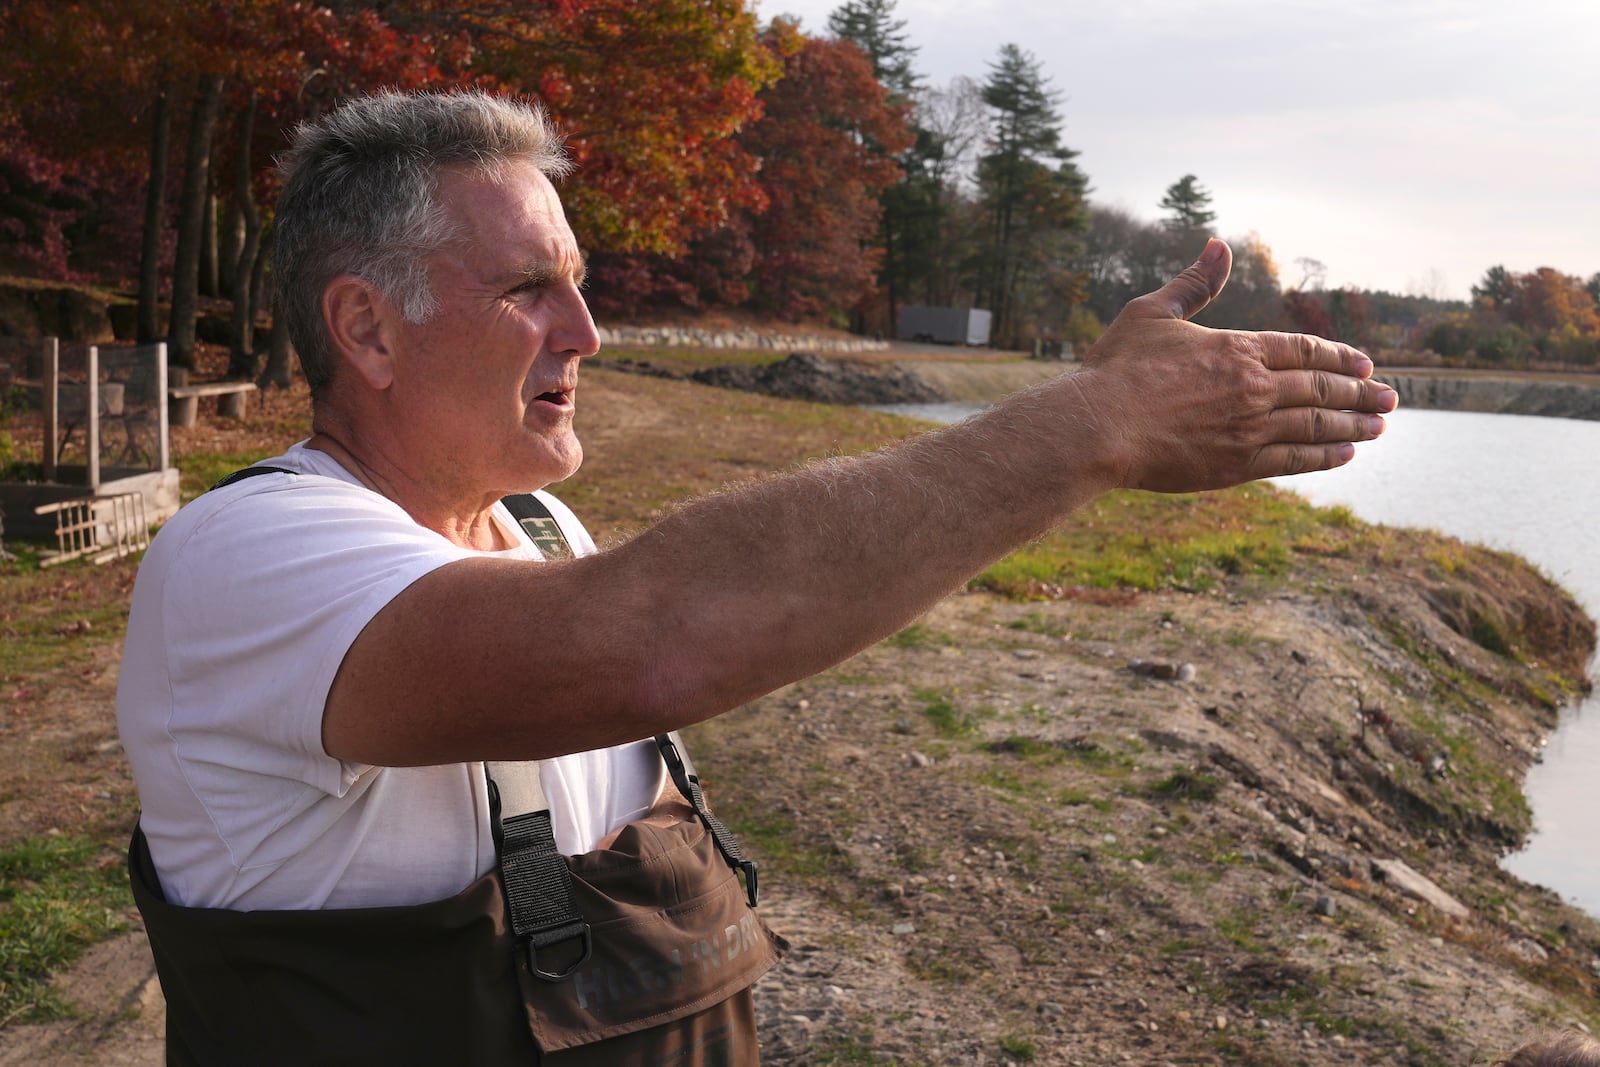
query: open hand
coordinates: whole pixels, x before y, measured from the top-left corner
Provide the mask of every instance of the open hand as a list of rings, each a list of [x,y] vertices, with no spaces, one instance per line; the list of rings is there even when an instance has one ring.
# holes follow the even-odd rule
[[[1250,480],[1331,468],[1351,460],[1355,443],[1376,438],[1384,429],[1383,414],[1394,410],[1398,399],[1392,388],[1371,380],[1371,358],[1350,346],[1309,335],[1207,329],[1187,321],[1220,292],[1231,268],[1231,252],[1225,243],[1213,238],[1197,261],[1156,292],[1131,300],[1086,357],[1084,369],[1071,377],[1084,394],[1115,465],[1117,485],[1172,493],[1217,488]]]

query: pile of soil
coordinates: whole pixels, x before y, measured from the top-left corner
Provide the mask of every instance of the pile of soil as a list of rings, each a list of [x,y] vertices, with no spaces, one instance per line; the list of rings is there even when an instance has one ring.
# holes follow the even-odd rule
[[[764,364],[724,364],[688,371],[639,360],[592,360],[591,365],[664,377],[690,380],[701,384],[782,398],[834,404],[866,405],[908,403],[936,403],[948,398],[911,369],[881,362],[829,359],[808,353],[792,353],[782,361]]]

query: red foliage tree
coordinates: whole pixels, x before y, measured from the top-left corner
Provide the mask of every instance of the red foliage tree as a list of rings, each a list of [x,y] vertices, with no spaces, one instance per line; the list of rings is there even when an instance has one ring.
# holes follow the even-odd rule
[[[741,138],[741,143],[762,161],[762,183],[770,207],[752,220],[751,235],[756,251],[752,272],[752,304],[761,311],[796,320],[845,311],[872,297],[881,253],[879,230],[882,192],[901,176],[895,158],[911,144],[912,136],[903,106],[890,102],[888,91],[876,81],[869,62],[853,43],[827,39],[794,39],[790,29],[780,24],[772,32],[775,44],[786,53],[784,78],[762,96],[765,113]]]
[[[1333,323],[1322,302],[1315,294],[1296,289],[1290,289],[1283,294],[1283,308],[1295,331],[1332,339],[1333,335]]]

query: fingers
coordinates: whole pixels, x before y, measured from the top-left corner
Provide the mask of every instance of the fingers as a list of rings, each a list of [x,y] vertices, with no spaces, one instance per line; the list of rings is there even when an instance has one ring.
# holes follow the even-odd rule
[[[1323,445],[1293,444],[1279,444],[1265,447],[1256,455],[1252,479],[1279,477],[1335,468],[1347,464],[1355,455],[1355,446],[1347,441]]]
[[[1298,407],[1275,410],[1267,416],[1267,427],[1264,436],[1267,445],[1320,445],[1369,441],[1379,437],[1385,429],[1385,421],[1381,415],[1357,411],[1330,410],[1318,407]]]
[[[1273,378],[1275,390],[1275,408],[1282,409],[1314,407],[1318,408],[1381,414],[1392,412],[1397,406],[1398,396],[1391,387],[1366,377],[1352,376],[1349,372],[1309,371],[1279,371]]]
[[[1351,346],[1306,334],[1263,332],[1249,335],[1258,346],[1257,358],[1267,367],[1274,370],[1319,370],[1365,378],[1372,374],[1373,364],[1369,357]]]
[[[1205,307],[1223,289],[1231,270],[1231,250],[1225,241],[1212,237],[1197,260],[1159,290],[1136,299],[1129,304],[1129,309],[1150,317],[1188,319]]]
[[[1255,453],[1250,463],[1250,479],[1270,478],[1328,469],[1344,465],[1355,456],[1354,444],[1375,439],[1383,433],[1386,421],[1379,415],[1354,411],[1334,411],[1313,407],[1277,409],[1267,417],[1266,442]]]

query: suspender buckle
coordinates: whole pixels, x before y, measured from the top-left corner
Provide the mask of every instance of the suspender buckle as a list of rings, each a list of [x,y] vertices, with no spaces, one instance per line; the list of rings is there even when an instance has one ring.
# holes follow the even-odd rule
[[[747,892],[748,903],[753,908],[757,906],[759,895],[759,888],[757,872],[758,865],[755,861],[746,859],[739,862],[739,868],[745,874],[745,885]]]
[[[584,921],[575,928],[568,926],[554,931],[525,934],[528,969],[531,975],[546,982],[557,983],[570,979],[582,965],[590,959],[593,949],[591,927]],[[581,953],[577,959],[558,972],[543,970],[538,963],[538,951],[573,939],[581,938]]]

